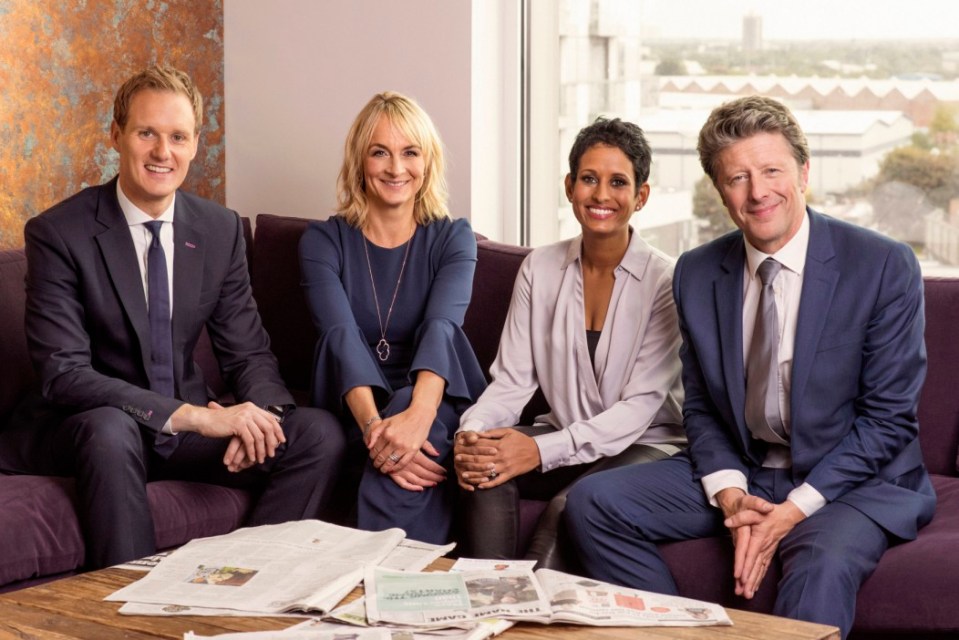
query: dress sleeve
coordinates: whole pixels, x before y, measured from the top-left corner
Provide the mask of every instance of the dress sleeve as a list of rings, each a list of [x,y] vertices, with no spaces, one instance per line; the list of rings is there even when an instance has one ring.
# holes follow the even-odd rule
[[[391,389],[354,317],[342,280],[343,272],[350,260],[343,231],[345,226],[328,221],[310,224],[300,240],[299,249],[304,291],[314,324],[319,335],[314,358],[314,369],[312,387],[312,401],[314,405],[336,411],[340,411],[343,396],[348,390],[360,386],[378,388],[388,393]]]
[[[511,301],[496,357],[490,371],[493,380],[474,405],[464,412],[460,424],[460,429],[466,431],[483,431],[517,424],[523,409],[539,385],[533,359],[531,319],[532,253],[524,259],[516,278]]]
[[[471,296],[473,278],[477,256],[476,241],[469,224],[464,218],[451,222],[448,232],[441,234],[431,251],[434,275],[424,315],[415,337],[415,352],[410,368],[411,384],[417,371],[430,370],[447,381],[446,394],[453,397],[474,401],[485,387],[485,378],[462,326]]]

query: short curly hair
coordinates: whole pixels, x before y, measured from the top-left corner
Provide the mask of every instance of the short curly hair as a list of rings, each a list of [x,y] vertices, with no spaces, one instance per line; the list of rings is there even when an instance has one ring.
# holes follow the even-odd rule
[[[617,118],[609,119],[599,117],[591,124],[583,128],[577,135],[569,155],[569,168],[571,176],[576,177],[582,156],[592,147],[599,144],[617,148],[623,152],[631,162],[634,172],[636,189],[647,182],[650,173],[651,159],[651,149],[641,128],[635,124]]]

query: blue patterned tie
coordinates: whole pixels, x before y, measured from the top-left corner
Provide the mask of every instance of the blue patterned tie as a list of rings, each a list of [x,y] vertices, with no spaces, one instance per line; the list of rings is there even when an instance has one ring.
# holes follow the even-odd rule
[[[163,223],[158,220],[145,223],[152,235],[152,241],[148,253],[147,267],[148,305],[151,339],[150,390],[169,397],[175,397],[175,392],[171,322],[171,310],[166,257],[160,239],[160,232]],[[169,457],[177,447],[178,441],[177,436],[159,433],[154,444],[155,451],[165,458]]]
[[[148,292],[149,318],[151,334],[151,390],[169,397],[174,397],[173,359],[169,289],[166,258],[160,239],[160,232],[163,223],[158,221],[144,223],[153,236],[148,255]]]

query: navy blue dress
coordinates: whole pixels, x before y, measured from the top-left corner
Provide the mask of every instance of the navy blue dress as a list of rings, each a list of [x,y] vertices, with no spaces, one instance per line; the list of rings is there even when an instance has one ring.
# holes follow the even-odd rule
[[[448,383],[428,439],[441,455],[437,461],[446,467],[461,413],[479,396],[487,382],[461,327],[470,298],[476,259],[476,242],[468,221],[442,219],[416,229],[385,336],[390,345],[389,358],[383,363],[375,351],[381,336],[364,243],[368,252],[382,317],[385,321],[407,247],[406,243],[390,250],[368,243],[361,231],[337,216],[310,224],[300,242],[300,258],[304,288],[319,337],[314,360],[313,403],[338,415],[355,448],[360,447],[365,460],[358,491],[357,526],[368,531],[401,526],[410,538],[436,543],[446,542],[451,521],[453,476],[436,487],[422,492],[407,491],[372,466],[358,428],[343,399],[353,387],[371,386],[381,416],[395,415],[409,406],[417,371],[430,369]]]

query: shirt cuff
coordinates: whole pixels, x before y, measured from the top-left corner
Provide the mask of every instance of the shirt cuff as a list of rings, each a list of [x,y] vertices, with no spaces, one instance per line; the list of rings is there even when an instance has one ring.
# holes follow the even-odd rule
[[[172,428],[172,417],[170,417],[161,428],[161,433],[168,435],[175,435],[175,434]]]
[[[482,421],[477,419],[467,419],[461,423],[456,432],[464,432],[469,431],[476,432],[480,432],[485,430],[484,425]]]
[[[736,488],[741,489],[744,493],[748,493],[748,489],[746,477],[741,471],[729,469],[714,472],[703,477],[701,481],[705,494],[710,504],[714,507],[720,508],[716,496],[721,491],[728,488]]]
[[[539,449],[541,462],[541,471],[546,472],[569,464],[570,454],[572,447],[572,440],[568,430],[564,429],[534,436],[533,439]]]
[[[827,501],[820,492],[807,483],[803,484],[795,488],[788,494],[787,499],[792,502],[808,517],[826,505]]]

